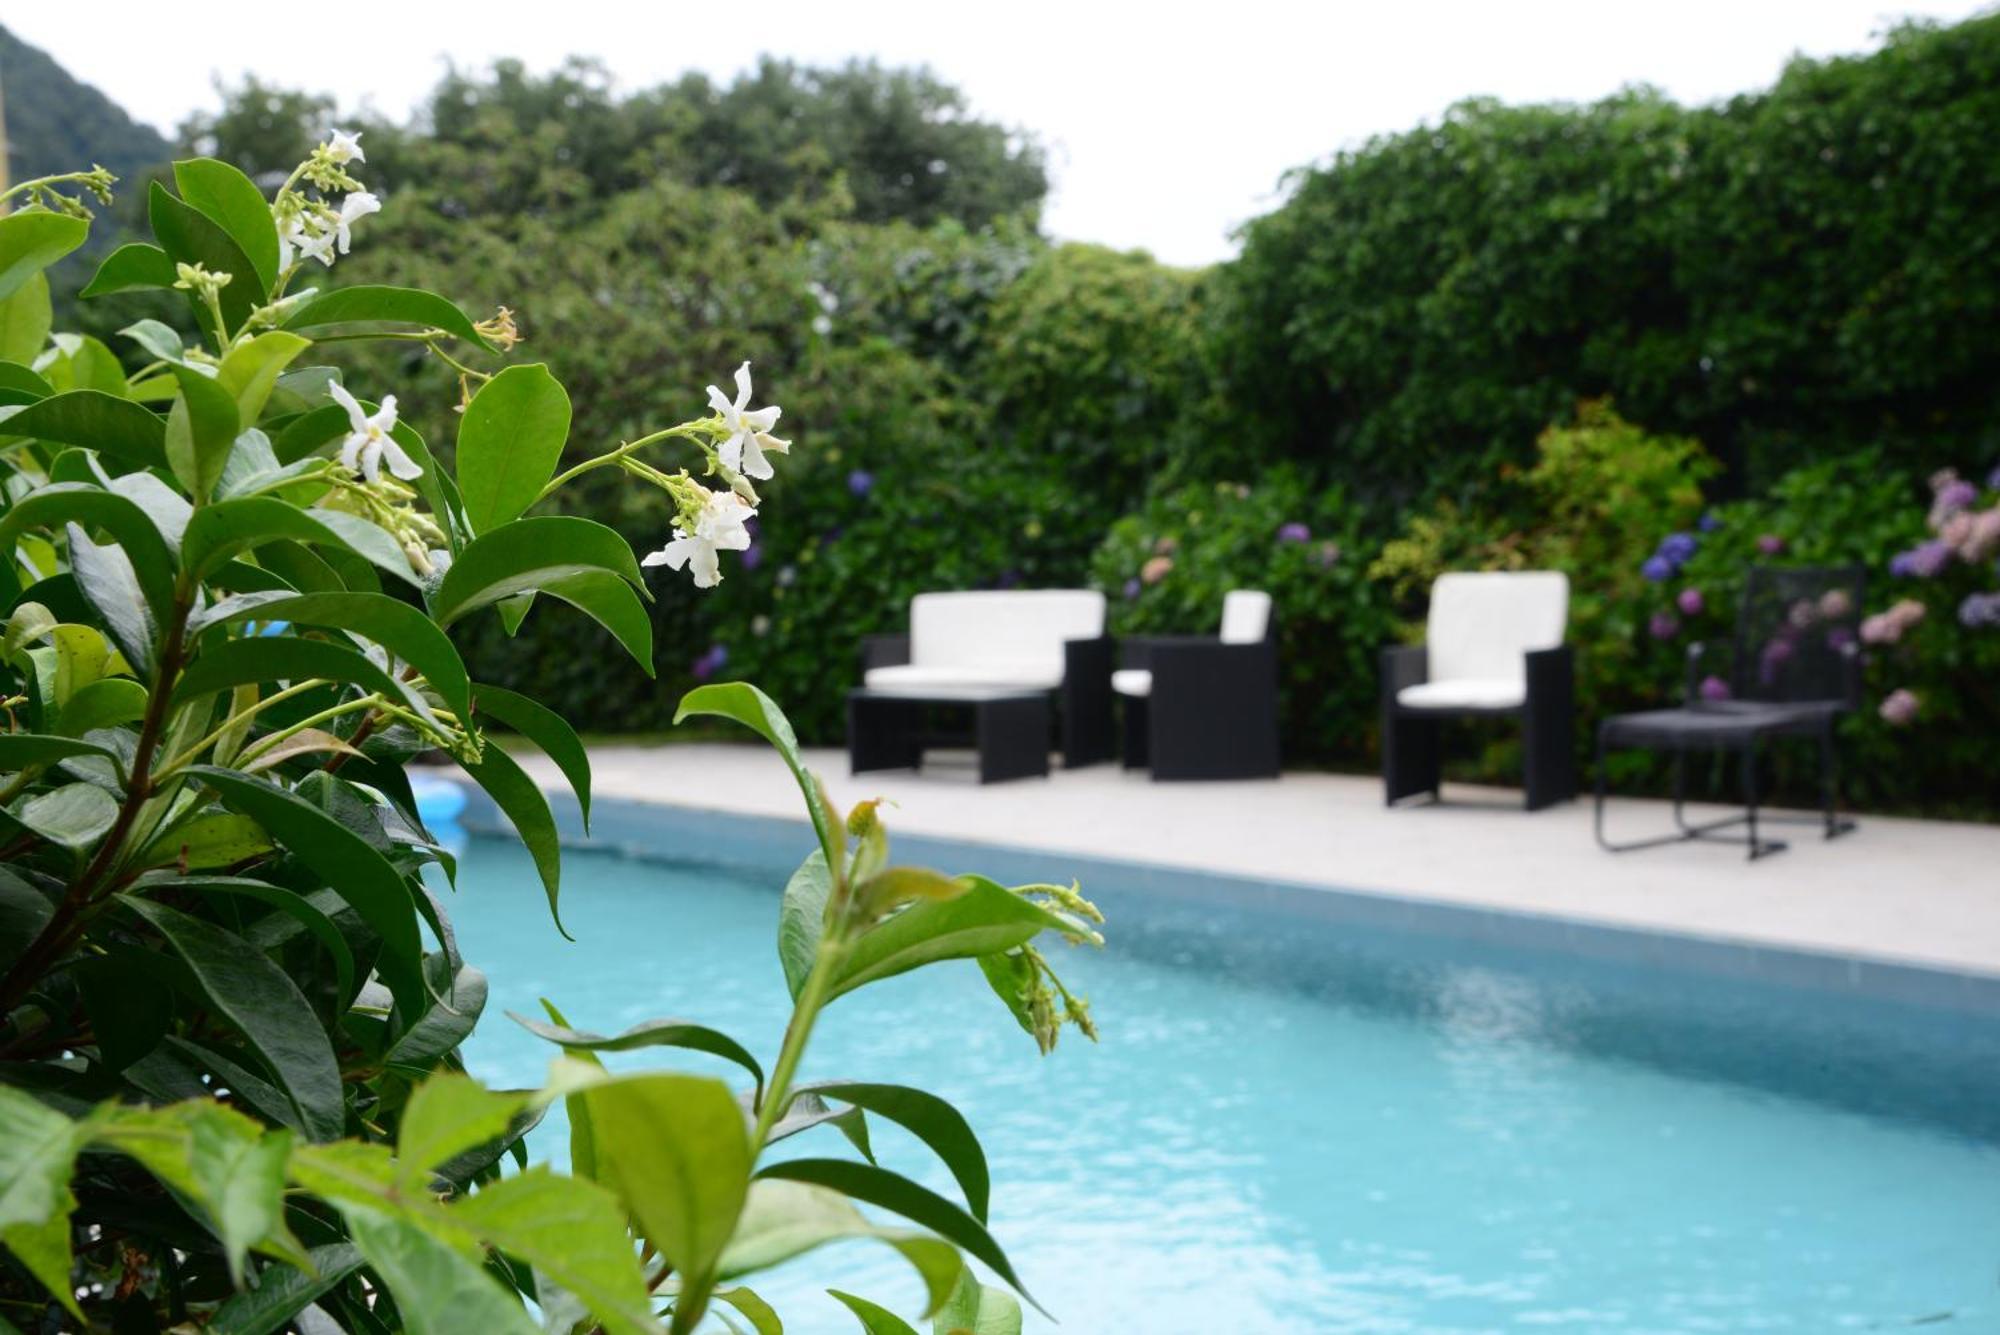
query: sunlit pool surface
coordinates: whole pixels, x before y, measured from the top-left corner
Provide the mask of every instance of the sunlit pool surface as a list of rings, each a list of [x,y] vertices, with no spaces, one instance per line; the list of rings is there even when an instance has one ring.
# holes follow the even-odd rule
[[[993,1164],[993,1229],[1031,1289],[1070,1332],[1311,1332],[2000,1330],[2000,1064],[1991,1021],[1706,978],[1687,978],[1213,909],[1160,905],[1097,883],[1116,916],[1106,951],[1058,950],[1065,973],[1090,996],[1104,1033],[1098,1046],[1068,1036],[1043,1060],[966,963],[940,966],[840,1001],[826,1014],[804,1075],[915,1083],[950,1098],[975,1124]],[[608,1032],[660,1014],[694,1018],[732,1032],[770,1061],[788,1008],[772,944],[781,875],[576,852],[567,859],[564,917],[578,943],[559,939],[527,857],[508,841],[475,838],[464,854],[454,914],[463,953],[491,976],[491,1007],[468,1052],[474,1073],[502,1085],[538,1084],[552,1050],[500,1017],[552,996],[576,1025]],[[920,1290],[894,1252],[858,1241],[808,1255],[756,1285],[803,1335],[859,1329],[822,1289],[854,1290],[914,1316]],[[950,1194],[952,1182],[917,1143],[884,1124],[875,1139],[882,1162]],[[733,1071],[693,1054],[656,1050],[619,1063]],[[836,1132],[824,1128],[788,1143],[803,1153],[847,1153]],[[533,1139],[539,1156],[562,1160],[567,1132],[552,1119]]]

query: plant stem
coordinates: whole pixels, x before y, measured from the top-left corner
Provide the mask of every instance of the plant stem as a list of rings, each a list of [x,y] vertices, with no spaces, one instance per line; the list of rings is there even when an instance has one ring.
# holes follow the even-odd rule
[[[243,711],[230,715],[214,730],[171,759],[161,770],[161,777],[168,777],[183,768],[237,725],[248,720],[267,708],[304,692],[330,683],[325,679],[315,678],[300,682],[259,701]]]
[[[700,423],[689,422],[655,432],[632,441],[623,443],[614,449],[575,466],[557,475],[540,491],[535,499],[539,502],[553,494],[568,482],[588,471],[617,463],[632,453],[646,446],[676,437],[692,439],[697,437]]]
[[[823,937],[812,968],[803,985],[786,1030],[779,1056],[766,1089],[752,1136],[753,1158],[762,1152],[769,1134],[789,1103],[791,1084],[803,1055],[818,1013],[828,1001],[835,975],[846,957],[846,940]]]
[[[358,710],[372,710],[386,705],[384,698],[377,693],[359,699],[341,703],[266,735],[250,745],[235,759],[239,768],[248,764],[294,735]]]

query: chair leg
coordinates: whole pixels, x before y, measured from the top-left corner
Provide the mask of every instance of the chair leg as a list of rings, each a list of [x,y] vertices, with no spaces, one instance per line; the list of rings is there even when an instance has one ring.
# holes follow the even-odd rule
[[[1838,784],[1837,747],[1833,720],[1827,719],[1819,736],[1822,806],[1824,821],[1824,839],[1832,839],[1856,829],[1856,821],[1838,816]]]
[[[1384,718],[1383,747],[1385,802],[1390,805],[1408,797],[1428,792],[1433,798],[1438,797],[1441,779],[1440,724],[1438,719],[1414,717],[1390,713]]]
[[[1125,769],[1147,768],[1150,762],[1149,745],[1150,734],[1148,702],[1145,697],[1125,696],[1122,700],[1122,762]]]

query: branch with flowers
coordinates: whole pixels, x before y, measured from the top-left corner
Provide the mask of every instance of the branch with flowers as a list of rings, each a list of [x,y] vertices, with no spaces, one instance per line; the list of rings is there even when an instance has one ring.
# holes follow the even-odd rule
[[[452,881],[457,864],[426,827],[404,764],[443,749],[508,817],[534,862],[559,931],[563,858],[548,798],[487,730],[517,732],[555,759],[588,820],[589,756],[567,721],[538,702],[477,680],[448,631],[469,617],[583,614],[605,627],[650,675],[654,632],[644,567],[664,565],[712,589],[790,443],[774,435],[780,409],[755,406],[747,360],[702,416],[637,437],[562,471],[571,401],[545,365],[498,361],[521,341],[510,310],[478,322],[433,292],[377,285],[290,290],[301,270],[334,267],[382,204],[362,186],[360,135],[335,132],[268,199],[238,170],[214,160],[183,161],[148,200],[155,238],[109,255],[84,295],[154,289],[186,300],[202,340],[145,319],[123,331],[147,361],[136,373],[78,369],[82,340],[55,338],[25,362],[0,361],[0,718],[0,1325],[175,1328],[691,1332],[723,1306],[770,1330],[778,1319],[743,1280],[829,1240],[874,1238],[910,1262],[941,1328],[1019,1329],[1017,1299],[976,1277],[969,1259],[1025,1292],[986,1224],[989,1172],[969,1125],[935,1094],[868,1081],[797,1083],[820,1012],[873,980],[948,960],[974,960],[1010,1015],[1044,1052],[1066,1024],[1095,1036],[1086,1003],[1062,984],[1038,940],[1098,943],[1096,911],[1073,886],[1011,886],[895,865],[873,801],[842,812],[809,771],[778,705],[744,683],[691,692],[681,712],[734,719],[771,743],[799,781],[816,847],[786,887],[781,957],[794,1005],[770,1069],[731,1036],[679,1019],[608,1039],[549,1015],[526,1024],[559,1052],[541,1090],[490,1091],[465,1074],[461,1047],[487,996],[425,874]],[[31,206],[0,220],[0,327],[34,327],[43,268],[80,246],[112,181],[101,170],[22,183]],[[362,339],[419,344],[459,376],[454,468],[443,468],[391,392],[369,399],[314,353]],[[618,533],[583,516],[531,512],[577,476],[609,467],[668,494],[675,509],[670,539],[642,562]],[[862,1159],[769,1159],[779,1141],[831,1121],[865,1147],[868,1116],[900,1123],[936,1152],[961,1188],[956,1201]],[[611,1076],[594,1053],[641,1045],[694,1048],[738,1063],[741,1083],[670,1071]],[[524,1137],[557,1100],[581,1135],[565,1175],[529,1163]],[[835,1294],[876,1331],[911,1327],[863,1300]],[[857,1201],[907,1221],[876,1223]]]

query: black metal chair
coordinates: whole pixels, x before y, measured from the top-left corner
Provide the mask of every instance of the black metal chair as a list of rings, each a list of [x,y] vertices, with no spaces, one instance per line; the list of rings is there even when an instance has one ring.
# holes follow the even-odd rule
[[[1392,647],[1383,653],[1381,682],[1382,742],[1386,802],[1391,805],[1415,795],[1440,795],[1443,723],[1458,717],[1519,717],[1523,723],[1525,807],[1532,811],[1575,797],[1573,651],[1563,643],[1568,603],[1568,579],[1563,573],[1539,572],[1454,573],[1441,576],[1433,586],[1424,645]]]
[[[1597,737],[1594,830],[1598,843],[1610,852],[1624,852],[1699,839],[1743,843],[1751,860],[1784,850],[1786,843],[1763,836],[1759,825],[1799,823],[1800,818],[1760,814],[1758,767],[1771,742],[1805,739],[1817,744],[1821,814],[1804,820],[1820,825],[1827,840],[1855,829],[1855,822],[1838,814],[1837,724],[1840,717],[1859,706],[1862,688],[1858,626],[1865,598],[1865,569],[1855,567],[1753,567],[1747,574],[1730,660],[1713,673],[1707,645],[1693,644],[1687,655],[1684,702],[1681,707],[1614,716],[1601,721]],[[1673,832],[1642,839],[1613,843],[1603,833],[1608,784],[1606,757],[1613,748],[1670,751],[1673,757]],[[1686,818],[1686,761],[1689,751],[1737,754],[1745,809],[1739,814],[1693,824]],[[1711,674],[1723,685],[1708,699],[1702,681]],[[1742,825],[1743,834],[1722,833]]]
[[[1112,690],[1123,700],[1123,761],[1127,768],[1147,767],[1155,780],[1266,778],[1279,774],[1278,667],[1275,618],[1268,593],[1238,589],[1225,595],[1221,626],[1217,636],[1134,637],[1121,642],[1122,667],[1111,675]]]

